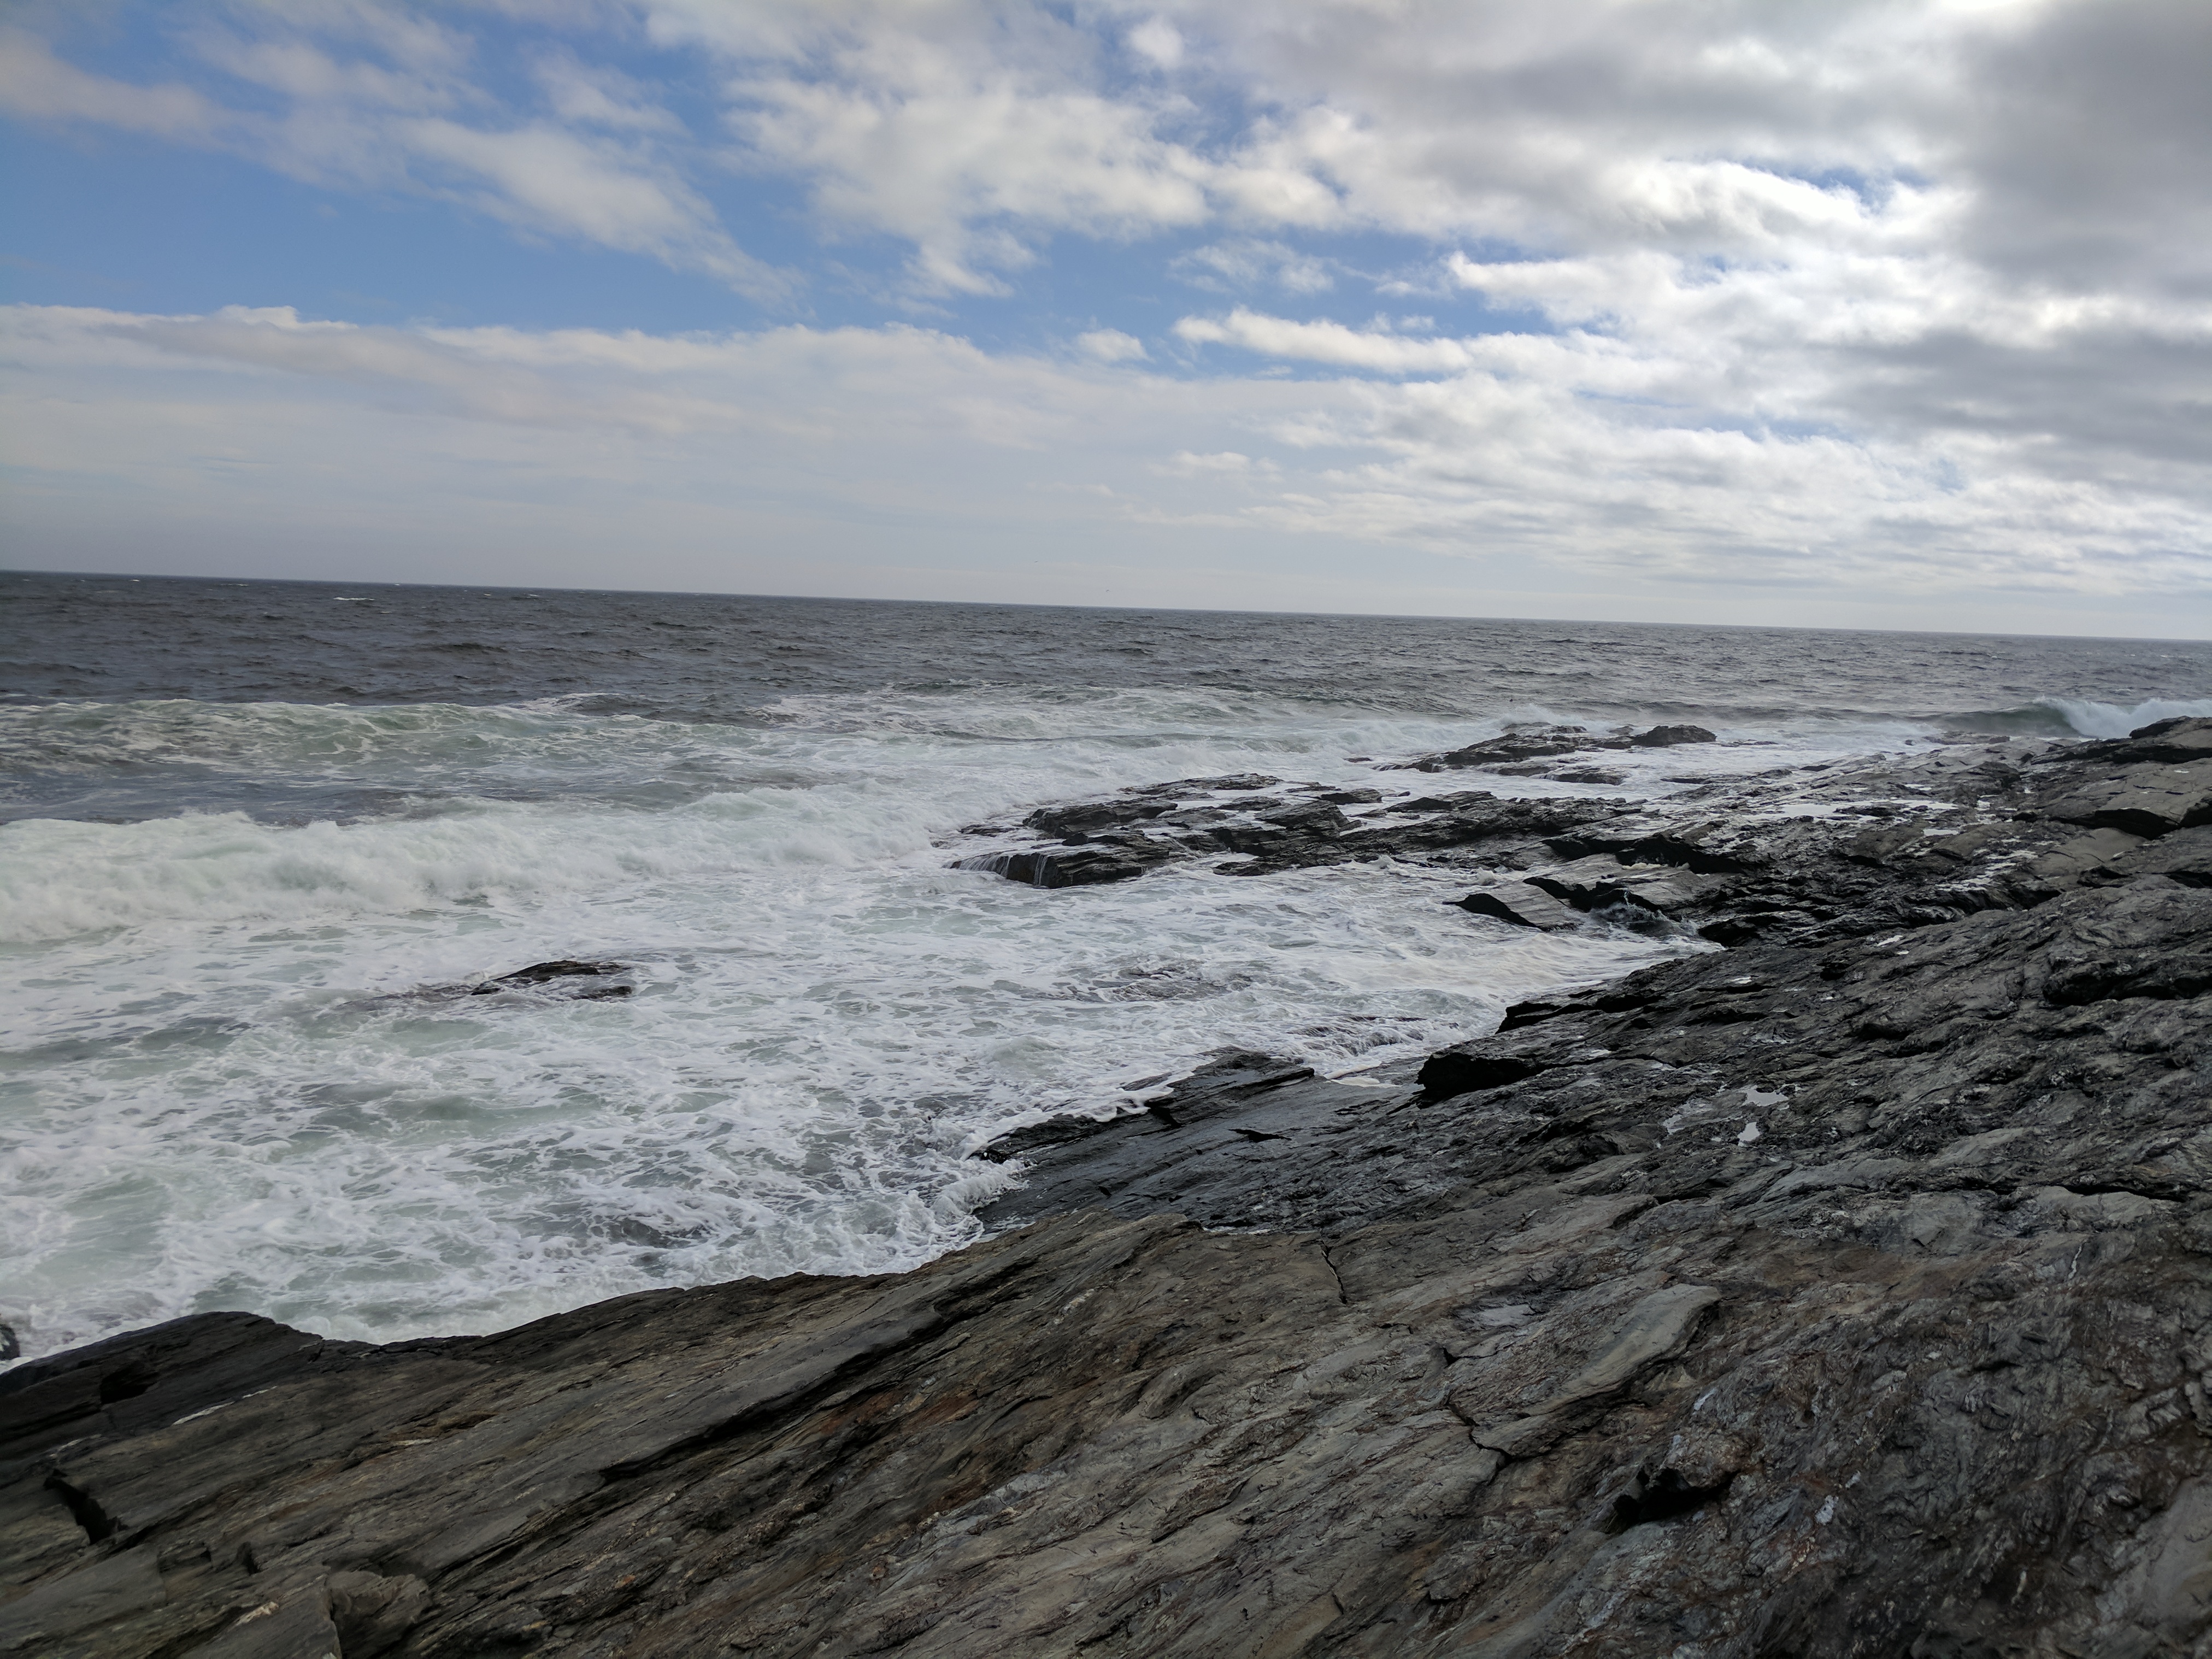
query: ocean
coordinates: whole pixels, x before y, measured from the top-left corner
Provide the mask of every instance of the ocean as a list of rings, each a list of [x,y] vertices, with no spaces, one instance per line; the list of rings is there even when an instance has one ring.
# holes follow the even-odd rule
[[[1455,775],[1450,787],[1657,799],[1707,780],[1974,736],[2111,736],[2170,714],[2212,714],[2212,644],[64,576],[0,574],[0,941],[11,975],[0,1032],[0,1313],[31,1356],[187,1312],[240,1308],[340,1337],[380,1340],[497,1328],[619,1292],[755,1275],[906,1268],[979,1236],[971,1209],[1017,1175],[967,1155],[1004,1128],[1060,1110],[1107,1112],[1231,1045],[1294,1056],[1345,1079],[1492,1028],[1508,1002],[1707,945],[1601,927],[1536,936],[1451,908],[1466,876],[1392,862],[1247,878],[1186,865],[1115,885],[1046,891],[950,866],[1034,806],[1170,779],[1242,772],[1390,788],[1443,782],[1377,769],[1532,720],[1708,726],[1723,744],[1607,757],[1621,786]],[[556,957],[631,963],[636,994],[611,1000],[465,994],[483,978]]]

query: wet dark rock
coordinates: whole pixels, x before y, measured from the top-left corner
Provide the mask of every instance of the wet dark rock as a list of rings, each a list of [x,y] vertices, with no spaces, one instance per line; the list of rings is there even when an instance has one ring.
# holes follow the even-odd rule
[[[1528,878],[1529,884],[1583,912],[1624,905],[1655,916],[1673,917],[1690,912],[1700,892],[1713,888],[1722,878],[1662,865],[1625,864],[1615,859],[1601,854],[1577,860]]]
[[[1250,793],[1273,787],[1282,780],[1263,774],[1241,774],[1179,780],[1162,784],[1128,787],[1108,799],[1037,809],[1023,819],[1023,826],[1037,833],[1081,841],[1103,831],[1132,830],[1204,797],[1221,793]]]
[[[2212,823],[2212,758],[2180,764],[2141,763],[2117,768],[2100,767],[2093,775],[2078,780],[2070,789],[2040,802],[2043,815],[2070,823],[2116,829],[2146,836],[2159,836],[2181,828]]]
[[[1200,789],[1223,792],[1255,791],[1272,787],[1282,781],[1269,775],[1247,773],[1185,781],[1170,787],[1176,790]]]
[[[1155,854],[1143,848],[1121,844],[1094,844],[1067,848],[1006,852],[980,855],[959,861],[955,867],[996,873],[1031,886],[1054,889],[1130,879],[1165,860],[1166,854]]]
[[[958,864],[1051,888],[1127,879],[1196,860],[1228,873],[1253,874],[1381,859],[1468,872],[1500,902],[1477,898],[1469,908],[1502,921],[1529,920],[1516,896],[1532,884],[1596,924],[1688,932],[1727,947],[1784,938],[1817,943],[1937,925],[1984,910],[2032,908],[2083,884],[2127,878],[2144,842],[2180,832],[2195,810],[2188,788],[2150,790],[2141,774],[2190,780],[2190,766],[2113,765],[2138,739],[2071,746],[1965,744],[1912,755],[1704,783],[1674,798],[1641,805],[1590,798],[1507,799],[1489,789],[1385,796],[1376,802],[1309,784],[1276,794],[1276,781],[1255,776],[1179,781],[1032,813],[1029,834],[1055,832],[1053,844],[1033,842],[969,856]],[[1582,739],[1587,732],[1549,726],[1506,735],[1522,746]],[[2174,879],[2188,881],[2202,862],[2173,855]],[[1351,819],[1339,810],[1346,803],[1377,808]]]
[[[1504,921],[1511,925],[1554,932],[1577,925],[1577,912],[1545,889],[1527,882],[1510,882],[1474,890],[1454,903],[1470,913]]]
[[[2212,758],[2212,718],[2186,717],[2158,721],[2133,730],[2127,738],[2110,744],[2104,750],[2106,760],[2124,763],[2148,763],[2178,764]]]
[[[561,959],[539,963],[478,982],[471,988],[471,994],[479,995],[558,985],[577,999],[620,998],[632,994],[632,986],[604,982],[629,970],[625,964],[611,962]],[[601,981],[571,986],[573,981]]]
[[[1014,1132],[984,1148],[980,1156],[997,1163],[1020,1158],[1035,1169],[1024,1185],[978,1212],[995,1228],[1016,1227],[1038,1217],[1113,1202],[1130,1214],[1176,1206],[1166,1200],[1187,1190],[1181,1166],[1196,1152],[1224,1152],[1227,1164],[1209,1178],[1241,1219],[1221,1225],[1280,1225],[1296,1211],[1278,1194],[1262,1195],[1247,1177],[1244,1164],[1269,1163],[1276,1155],[1270,1146],[1343,1119],[1369,1104],[1367,1092],[1316,1079],[1310,1066],[1246,1051],[1231,1051],[1149,1098],[1138,1110],[1106,1119],[1060,1118]],[[1051,1172],[1063,1166],[1071,1172],[1064,1182]]]
[[[1579,725],[1516,726],[1498,736],[1453,750],[1427,757],[1407,764],[1402,769],[1425,771],[1474,768],[1496,769],[1589,750],[1626,747],[1626,736],[1601,736]]]
[[[1703,727],[1689,724],[1659,725],[1629,739],[1631,745],[1638,747],[1668,747],[1685,744],[1717,742],[1717,734]]]
[[[2212,887],[2212,826],[2201,826],[2175,832],[2152,842],[2128,836],[2111,856],[2100,858],[2094,866],[2084,867],[2083,878],[2097,882],[2130,880],[2140,875],[2158,874],[2185,885],[2199,888]]]
[[[331,1344],[246,1314],[214,1314],[181,1320],[23,1364],[0,1376],[0,1465],[29,1449],[101,1427],[142,1429],[165,1420],[164,1413],[184,1413],[231,1397],[239,1389],[287,1376],[325,1352],[355,1352],[362,1344]]]
[[[1478,768],[1510,775],[1552,775],[1549,758],[1594,750],[1662,747],[1718,741],[1715,733],[1697,726],[1679,724],[1657,726],[1633,735],[1626,726],[1602,735],[1576,724],[1516,726],[1498,736],[1454,750],[1427,756],[1393,769],[1425,771]],[[1604,777],[1595,781],[1618,781],[1618,777]]]
[[[1223,829],[1319,861],[1362,844],[1485,874],[1491,891],[1540,876],[1588,902],[1668,882],[1682,916],[1736,943],[1513,1006],[1492,1036],[1342,1080],[1264,1053],[1231,1052],[1109,1116],[1033,1124],[982,1152],[1021,1179],[982,1212],[998,1235],[907,1275],[755,1281],[623,1297],[496,1335],[370,1347],[323,1340],[247,1315],[209,1315],[16,1364],[0,1382],[0,1651],[117,1656],[563,1654],[1345,1656],[1468,1659],[1542,1656],[2199,1655],[2212,1626],[2212,884],[2203,879],[2212,829],[2084,824],[2046,811],[2151,760],[2087,744],[2033,760],[1995,746],[1842,767],[1686,804],[1513,802],[1460,794],[1342,827],[1296,799],[1180,794],[1157,817],[1100,831],[1161,839],[1166,860],[1224,855]],[[1093,841],[1030,853],[1115,854]]]
[[[1025,829],[1085,850],[1078,855],[1031,844],[956,860],[953,867],[990,872],[1037,886],[1062,886],[1126,878],[1184,860],[1238,855],[1243,861],[1225,867],[1246,875],[1386,857],[1432,857],[1481,844],[1517,841],[1537,851],[1539,837],[1609,817],[1624,810],[1619,804],[1584,799],[1502,800],[1481,790],[1406,803],[1382,817],[1355,822],[1341,811],[1343,805],[1370,805],[1383,799],[1380,791],[1324,792],[1313,786],[1290,799],[1258,793],[1277,781],[1231,780],[1244,794],[1225,801],[1208,798],[1223,787],[1222,779],[1191,780],[1126,792],[1109,800],[1041,809],[1025,820]]]
[[[1159,799],[1121,799],[1060,807],[1039,809],[1024,818],[1023,826],[1042,834],[1079,841],[1102,831],[1130,828],[1173,810],[1174,801]]]

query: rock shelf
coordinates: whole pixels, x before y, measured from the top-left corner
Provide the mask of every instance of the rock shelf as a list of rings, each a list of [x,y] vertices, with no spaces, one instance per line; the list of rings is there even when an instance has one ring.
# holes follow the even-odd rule
[[[1266,1054],[1225,1053],[1119,1118],[1035,1124],[981,1152],[1025,1177],[985,1211],[988,1240],[902,1276],[754,1281],[626,1297],[491,1336],[369,1346],[324,1340],[245,1314],[207,1315],[19,1364],[0,1378],[0,1651],[110,1656],[782,1655],[1510,1656],[2202,1656],[2212,1622],[2212,721],[2177,721],[2107,744],[1942,746],[1913,757],[1690,787],[1663,802],[1323,790],[1259,778],[1198,780],[1041,811],[968,862],[1043,886],[1146,878],[1194,858],[1256,871],[1389,856],[1468,873],[1477,926],[1667,927],[1724,946],[1511,1009],[1497,1034],[1346,1085]]]

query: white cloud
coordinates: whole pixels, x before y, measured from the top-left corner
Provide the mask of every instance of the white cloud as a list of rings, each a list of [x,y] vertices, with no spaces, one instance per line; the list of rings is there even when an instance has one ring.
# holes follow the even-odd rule
[[[763,332],[705,343],[618,334],[330,331],[268,315],[21,325],[89,373],[291,381],[350,411],[434,406],[456,422],[626,432],[641,446],[757,430],[868,430],[890,457],[933,416],[998,457],[1094,443],[1107,477],[1002,475],[1170,524],[1252,526],[1352,545],[1417,545],[1471,559],[1504,547],[1553,568],[1677,582],[1805,585],[1845,578],[1907,592],[1988,582],[2098,592],[2203,590],[2212,502],[2212,197],[2203,183],[2212,9],[2183,0],[1837,0],[1823,6],[1713,5],[1710,0],[1307,0],[1291,8],[1169,0],[1050,7],[1013,0],[501,0],[434,9],[388,0],[209,1],[148,85],[91,74],[18,28],[0,36],[0,101],[25,119],[106,125],[229,151],[319,185],[441,198],[532,234],[623,250],[771,297],[796,280],[749,257],[715,204],[748,176],[800,190],[824,241],[893,239],[908,296],[1018,297],[1040,260],[1079,261],[1079,238],[1115,240],[1231,309],[1176,323],[1177,380],[1153,372],[1135,336],[1102,325],[1054,364],[983,354],[927,331]],[[670,112],[674,93],[611,73],[592,46],[617,38],[677,55],[716,107],[693,131]],[[909,373],[879,410],[785,374],[801,357],[833,376]],[[478,34],[495,15],[522,30],[525,85],[495,73]],[[1443,321],[1348,322],[1376,302],[1364,289],[1421,298]],[[1384,238],[1412,239],[1386,283],[1365,274]]]
[[[1126,40],[1132,50],[1160,69],[1173,70],[1182,62],[1185,48],[1184,38],[1171,22],[1157,15],[1144,21],[1130,31]]]
[[[653,175],[650,162],[571,132],[543,125],[493,131],[430,117],[397,124],[390,135],[428,183],[459,177],[442,186],[494,217],[713,272],[743,290],[772,295],[781,287],[779,276],[741,252],[720,229],[708,207],[676,178]]]
[[[1105,363],[1115,363],[1145,360],[1148,355],[1141,341],[1126,332],[1111,329],[1100,329],[1078,335],[1076,343],[1079,350],[1095,361]]]
[[[1182,280],[1192,285],[1228,293],[1269,285],[1291,294],[1310,295],[1329,291],[1336,286],[1337,276],[1332,262],[1300,251],[1279,240],[1235,238],[1199,247],[1176,257],[1169,267]]]
[[[1297,322],[1237,308],[1225,319],[1185,318],[1173,330],[1179,337],[1194,343],[1224,343],[1267,355],[1396,374],[1424,374],[1463,370],[1475,362],[1481,349],[1455,339],[1411,339],[1391,334],[1353,330],[1334,321]]]
[[[60,122],[88,122],[175,139],[206,141],[223,124],[224,112],[194,89],[179,84],[138,86],[88,74],[56,58],[45,43],[19,30],[0,30],[0,111],[27,119]]]
[[[1158,466],[1157,470],[1170,476],[1188,477],[1206,474],[1244,475],[1254,471],[1255,464],[1251,457],[1240,452],[1228,451],[1202,454],[1187,451],[1179,452]],[[1264,470],[1274,471],[1270,464]]]
[[[915,246],[915,272],[925,289],[978,295],[1006,291],[997,271],[1020,268],[1031,258],[1026,240],[1007,229],[1073,229],[1092,236],[1139,234],[1206,220],[1207,165],[1185,148],[1154,136],[1151,112],[1078,89],[1029,88],[1002,74],[974,75],[972,66],[926,42],[870,42],[840,57],[836,78],[762,76],[740,84],[744,104],[732,118],[755,155],[811,181],[818,209],[835,221],[896,234]]]
[[[1022,576],[1039,544],[1123,571],[1145,562],[1147,602],[1224,603],[1194,572],[1243,568],[1255,582],[1310,545],[1352,570],[1429,558],[1426,609],[1452,562],[1484,574],[1455,609],[1498,609],[1498,584],[1587,592],[1595,615],[1680,601],[1716,609],[1767,592],[1766,621],[1854,605],[1862,621],[1987,617],[1991,591],[2050,595],[2045,626],[2067,628],[2071,607],[2103,596],[2173,630],[2207,586],[2212,502],[2199,467],[2112,479],[2054,471],[2036,434],[1901,422],[1870,435],[1718,421],[1710,405],[1731,365],[1647,356],[1601,336],[1410,340],[1371,331],[1333,335],[1243,313],[1237,339],[1336,357],[1462,345],[1470,362],[1436,380],[1177,379],[991,354],[937,331],[786,328],[701,337],[582,330],[374,328],[306,321],[282,309],[181,318],[20,307],[7,312],[9,472],[29,532],[164,545],[203,520],[250,537],[313,538],[334,523],[483,563],[482,548],[526,546],[560,568],[507,569],[526,580],[592,580],[594,550],[627,548],[624,582],[913,592],[882,572],[925,549],[942,592],[1065,599],[1090,592],[1072,577]],[[708,550],[744,545],[814,548],[811,563],[720,567]],[[1402,562],[1394,581],[1370,576],[1366,606],[1404,609],[1415,579]]]
[[[681,125],[641,99],[621,77],[587,72],[558,54],[540,60],[538,74],[556,121],[520,119],[504,111],[471,77],[471,41],[446,25],[373,0],[325,0],[278,8],[241,4],[221,24],[203,19],[185,32],[202,63],[276,100],[234,106],[184,85],[144,88],[75,70],[21,31],[0,34],[0,107],[31,118],[115,125],[230,151],[309,183],[438,195],[529,231],[568,237],[707,272],[757,298],[787,292],[790,279],[738,249],[665,144]]]
[[[546,54],[535,66],[535,74],[555,114],[565,122],[617,131],[681,134],[682,124],[671,111],[653,102],[649,90],[619,72],[586,65],[567,52]]]
[[[2085,257],[2146,279],[2204,278],[2206,208],[2197,204],[2204,106],[2191,70],[2212,39],[2212,10],[2166,0],[2063,0],[1992,6],[1889,0],[1717,11],[1701,0],[1534,0],[1475,8],[1438,0],[1312,0],[1285,9],[1195,0],[1060,10],[1017,1],[641,0],[428,9],[393,0],[310,0],[280,7],[230,0],[185,30],[204,62],[292,102],[278,118],[226,106],[204,88],[136,88],[74,70],[20,33],[0,66],[0,94],[36,118],[99,121],[228,144],[300,176],[403,188],[416,158],[393,123],[433,118],[496,138],[539,125],[492,94],[469,25],[502,10],[550,40],[534,56],[551,120],[597,151],[577,180],[572,234],[608,216],[596,177],[613,168],[693,218],[688,235],[653,244],[654,257],[690,264],[713,239],[700,183],[726,159],[690,138],[651,91],[582,60],[596,29],[704,55],[722,76],[744,165],[805,182],[825,226],[888,234],[910,245],[915,280],[926,291],[1001,295],[1051,234],[1134,237],[1212,225],[1237,233],[1187,257],[1184,272],[1322,293],[1336,268],[1279,235],[1377,229],[1445,240],[1507,241],[1560,258],[1637,251],[1763,262],[1944,246],[2076,285]],[[1115,73],[1128,52],[1156,65],[1201,69],[1212,104]],[[503,216],[547,228],[564,220],[557,204],[523,191]]]

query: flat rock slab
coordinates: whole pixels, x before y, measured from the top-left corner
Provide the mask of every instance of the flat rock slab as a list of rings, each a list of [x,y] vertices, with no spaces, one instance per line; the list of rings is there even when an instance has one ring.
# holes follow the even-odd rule
[[[1017,1226],[1042,1216],[1095,1207],[1126,1217],[1173,1211],[1203,1218],[1208,1225],[1251,1228],[1299,1224],[1309,1213],[1298,1200],[1338,1136],[1415,1098],[1410,1081],[1391,1090],[1350,1086],[1316,1077],[1310,1067],[1266,1055],[1237,1051],[1217,1059],[1135,1111],[1109,1119],[1060,1118],[1016,1132],[990,1145],[981,1155],[994,1161],[1022,1160],[1024,1183],[977,1212],[993,1229]],[[1406,1195],[1384,1164],[1341,1173],[1340,1192],[1363,1192],[1367,1207],[1381,1208]]]
[[[2180,764],[2143,763],[2081,783],[2049,802],[2044,809],[2050,817],[2072,823],[2116,829],[2145,836],[2158,836],[2184,828],[2212,823],[2212,758]]]
[[[2156,722],[2132,731],[2127,738],[2100,746],[2109,757],[2126,763],[2148,762],[2174,764],[2212,758],[2212,718],[2183,717]]]
[[[1559,931],[1577,926],[1580,914],[1542,888],[1523,880],[1478,888],[1453,903],[1468,912],[1521,927],[1546,931]]]
[[[2212,825],[2185,829],[2152,842],[2136,841],[2117,856],[2104,862],[2099,874],[2108,879],[2128,880],[2141,875],[2160,875],[2182,884],[2199,888],[2212,887]]]
[[[1623,904],[1657,916],[1674,917],[1688,913],[1701,893],[1718,885],[1718,878],[1663,866],[1630,864],[1601,854],[1584,858],[1552,870],[1530,874],[1527,882],[1579,911],[1590,911]]]
[[[1085,845],[1065,848],[1025,849],[978,855],[958,861],[954,867],[995,873],[1024,884],[1047,889],[1098,884],[1134,878],[1165,860],[1167,854],[1112,845]]]

